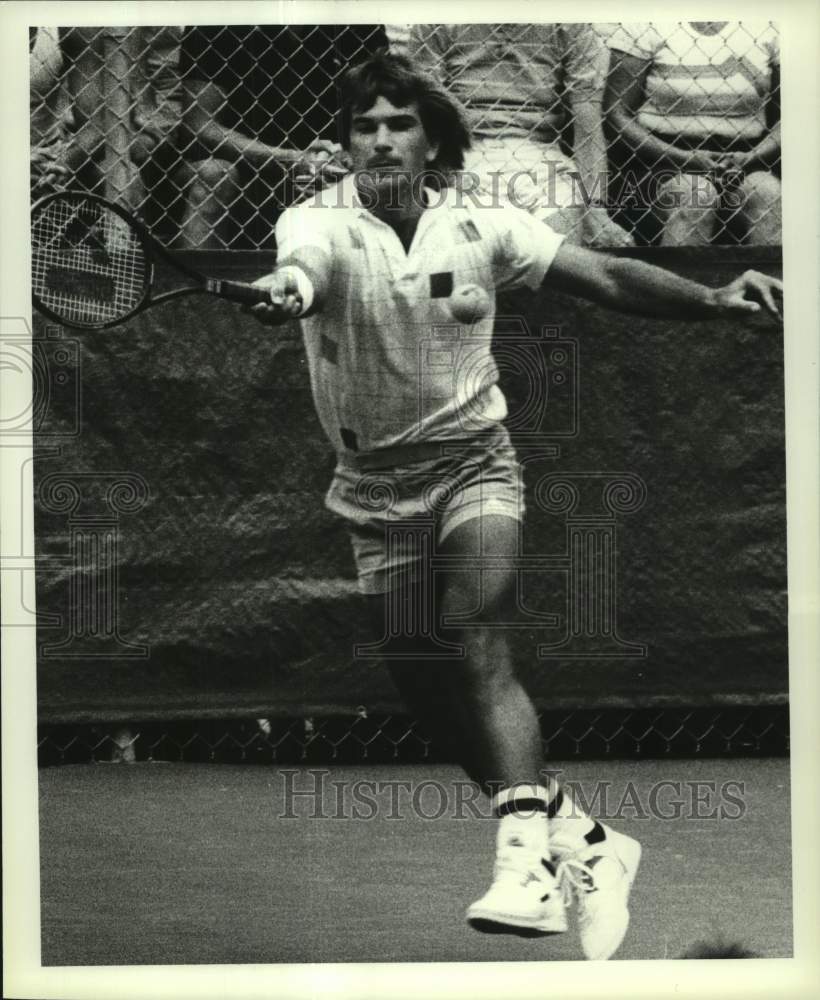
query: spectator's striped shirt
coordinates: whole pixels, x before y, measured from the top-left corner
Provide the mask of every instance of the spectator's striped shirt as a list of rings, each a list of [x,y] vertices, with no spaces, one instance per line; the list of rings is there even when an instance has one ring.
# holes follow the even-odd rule
[[[771,89],[771,70],[779,64],[778,30],[769,22],[727,22],[716,34],[702,34],[688,23],[667,26],[642,23],[614,25],[604,32],[614,61],[622,52],[650,63],[646,84],[646,99],[637,120],[648,130],[674,141],[675,136],[694,141],[714,137],[726,140],[756,140],[766,132],[765,105]]]

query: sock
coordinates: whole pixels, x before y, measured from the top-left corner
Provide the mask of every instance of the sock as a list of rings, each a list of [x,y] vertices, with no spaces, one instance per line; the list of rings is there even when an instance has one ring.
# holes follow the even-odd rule
[[[604,839],[605,832],[601,824],[589,817],[572,798],[561,789],[556,780],[550,777],[548,783],[550,797],[547,812],[550,837],[555,839],[561,843],[576,844],[583,840],[590,845]]]
[[[548,856],[548,811],[550,794],[548,789],[538,785],[522,784],[500,790],[492,799],[492,808],[499,821],[497,845],[499,851],[509,848],[524,849],[540,858]]]
[[[524,848],[534,853],[540,851],[542,858],[549,858],[550,839],[555,839],[557,852],[571,851],[603,841],[606,835],[604,827],[585,813],[570,796],[565,794],[554,778],[548,776],[546,785],[521,784],[500,790],[492,799],[492,809],[500,819],[497,840],[497,848]]]

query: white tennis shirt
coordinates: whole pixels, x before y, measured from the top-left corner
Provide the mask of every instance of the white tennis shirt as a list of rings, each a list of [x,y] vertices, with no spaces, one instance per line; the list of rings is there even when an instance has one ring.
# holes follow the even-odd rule
[[[325,252],[331,260],[330,284],[322,311],[301,320],[314,400],[320,422],[338,454],[365,452],[423,442],[466,438],[492,426],[507,415],[506,401],[497,385],[498,370],[491,351],[496,292],[524,286],[538,289],[564,238],[517,207],[484,207],[456,190],[425,191],[427,201],[408,253],[394,230],[363,207],[352,175],[283,214],[276,225],[279,264],[298,262],[300,248],[311,247]],[[459,325],[446,306],[450,292],[465,284],[477,284],[489,294],[491,307],[485,318],[473,325]]]

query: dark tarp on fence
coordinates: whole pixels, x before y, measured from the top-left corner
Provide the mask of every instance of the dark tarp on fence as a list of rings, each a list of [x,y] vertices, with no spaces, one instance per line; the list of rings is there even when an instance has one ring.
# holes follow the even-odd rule
[[[149,310],[119,329],[79,334],[35,320],[35,354],[44,388],[36,397],[35,513],[38,614],[38,695],[42,721],[342,712],[359,707],[390,709],[397,697],[377,661],[353,657],[353,645],[371,641],[356,590],[346,531],[322,506],[334,459],[313,412],[299,329],[265,330],[228,303],[194,296]],[[542,620],[513,632],[516,660],[540,706],[714,704],[783,701],[787,692],[784,400],[782,330],[772,321],[688,323],[635,319],[557,294],[502,300],[496,338],[515,438],[525,462],[528,491],[525,554],[547,559],[526,576],[526,607]],[[568,540],[572,528],[605,543],[618,594],[614,633],[586,614],[586,633],[567,640],[576,594]],[[748,266],[779,273],[777,252],[751,249],[642,253],[684,275],[718,286]],[[249,280],[272,265],[270,254],[191,254],[206,272]],[[535,351],[550,388],[546,409],[532,417],[525,372]],[[560,481],[580,491],[576,508],[561,510]]]

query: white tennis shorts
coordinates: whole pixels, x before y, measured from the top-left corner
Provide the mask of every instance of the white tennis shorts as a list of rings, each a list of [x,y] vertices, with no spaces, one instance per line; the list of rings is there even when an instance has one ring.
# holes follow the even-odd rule
[[[476,176],[482,192],[497,194],[500,204],[513,204],[545,222],[561,208],[583,207],[582,188],[572,176],[577,170],[574,161],[566,156],[557,144],[539,142],[525,138],[491,139],[478,137],[465,155],[465,171]]]
[[[429,443],[408,448],[391,449],[377,456],[347,456],[338,464],[326,500],[327,508],[345,519],[350,533],[361,593],[369,594],[386,593],[423,570],[424,562],[461,523],[490,514],[498,514],[522,521],[524,513],[523,476],[506,428],[499,425],[492,433],[473,440]]]

